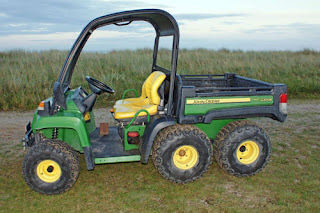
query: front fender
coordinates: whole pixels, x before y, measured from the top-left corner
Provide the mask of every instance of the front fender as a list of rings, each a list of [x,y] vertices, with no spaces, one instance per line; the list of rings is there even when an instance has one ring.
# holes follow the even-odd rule
[[[90,142],[88,134],[84,120],[79,116],[73,115],[75,114],[69,114],[71,115],[55,116],[41,117],[39,116],[36,122],[33,127],[35,131],[43,129],[57,128],[60,129],[72,129],[76,131],[79,137],[81,147],[85,147],[90,146]]]

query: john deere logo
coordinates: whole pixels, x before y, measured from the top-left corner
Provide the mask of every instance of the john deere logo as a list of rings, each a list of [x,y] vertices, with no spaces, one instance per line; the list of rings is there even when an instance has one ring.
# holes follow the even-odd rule
[[[270,102],[274,100],[271,98],[263,98],[262,97],[261,102]]]
[[[187,99],[186,102],[187,105],[196,105],[213,104],[232,103],[242,103],[251,102],[251,98],[232,98],[228,99]]]

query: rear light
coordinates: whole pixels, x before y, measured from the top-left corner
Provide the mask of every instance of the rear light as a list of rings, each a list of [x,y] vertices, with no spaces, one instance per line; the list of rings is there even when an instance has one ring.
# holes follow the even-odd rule
[[[287,93],[284,93],[280,95],[280,103],[287,103]]]
[[[135,131],[133,132],[128,132],[128,136],[131,137],[138,137],[139,135],[139,133]]]
[[[282,114],[287,114],[287,93],[282,93],[280,96],[279,105],[279,109]]]

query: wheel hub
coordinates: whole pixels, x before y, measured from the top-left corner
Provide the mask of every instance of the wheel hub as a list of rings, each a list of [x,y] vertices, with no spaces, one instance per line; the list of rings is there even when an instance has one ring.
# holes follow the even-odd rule
[[[179,152],[179,156],[183,157],[184,155],[185,157],[186,151],[185,150],[181,149]]]
[[[60,178],[61,174],[61,169],[59,165],[59,164],[52,160],[44,160],[39,163],[37,167],[37,176],[43,181],[49,183],[55,182],[56,181]]]
[[[173,156],[173,162],[174,164],[178,169],[185,170],[191,169],[193,167],[197,164],[199,156],[197,150],[192,146],[180,146],[175,152]]]
[[[245,141],[238,146],[237,153],[237,159],[243,164],[250,164],[256,161],[259,155],[260,150],[256,142],[252,141]]]

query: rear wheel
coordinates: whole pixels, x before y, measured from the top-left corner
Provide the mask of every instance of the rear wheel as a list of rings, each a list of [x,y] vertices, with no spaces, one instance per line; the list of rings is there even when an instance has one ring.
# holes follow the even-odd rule
[[[24,159],[23,164],[23,175],[26,182],[32,189],[40,193],[47,194],[59,194],[64,192],[73,186],[77,179],[80,171],[80,165],[78,156],[76,152],[67,144],[61,141],[57,140],[50,139],[36,144],[30,148]]]
[[[268,162],[270,157],[271,151],[271,143],[267,134],[263,129],[252,122],[244,120],[231,122],[221,129],[216,138],[214,142],[214,155],[218,164],[226,171],[230,174],[237,176],[248,176],[253,175],[257,173],[263,169]]]
[[[212,160],[212,147],[209,139],[203,131],[192,125],[174,125],[166,128],[159,133],[154,142],[152,158],[155,166],[159,173],[166,179],[175,183],[186,183],[191,182],[201,177],[210,167]]]

